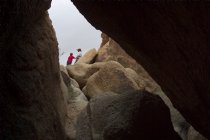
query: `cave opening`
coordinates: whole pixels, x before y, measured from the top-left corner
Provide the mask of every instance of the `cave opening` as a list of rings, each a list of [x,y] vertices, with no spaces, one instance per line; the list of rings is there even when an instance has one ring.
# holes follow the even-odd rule
[[[77,9],[74,5],[70,0],[61,0],[57,1],[55,0],[53,1],[52,2],[51,7],[49,10],[49,15],[52,21],[53,26],[55,30],[58,43],[59,53],[59,63],[62,65],[66,65],[66,62],[69,55],[71,52],[75,57],[78,53],[76,49],[81,48],[82,52],[82,54],[84,54],[89,50],[93,48],[99,48],[101,40],[101,31],[95,29],[84,17]],[[72,64],[74,64],[76,60],[73,60]]]
[[[84,129],[87,136],[91,139],[100,135],[107,139],[115,139],[115,135],[118,139],[134,139],[136,135],[143,138],[137,139],[155,139],[147,137],[157,135],[156,139],[163,139],[180,140],[173,128],[171,123],[171,119],[183,138],[190,137],[197,140],[204,139],[194,128],[209,138],[209,108],[208,97],[209,69],[208,65],[209,59],[208,39],[206,34],[209,30],[208,5],[186,5],[179,4],[175,6],[151,4],[122,4],[116,3],[108,4],[104,3],[100,5],[94,2],[85,3],[72,0],[77,7],[92,25],[100,29],[108,35],[109,47],[114,48],[122,44],[122,48],[135,57],[135,61],[118,49],[110,49],[111,62],[106,63],[106,68],[99,72],[103,68],[98,65],[84,77],[74,81],[62,74],[59,68],[57,43],[50,19],[46,11],[50,6],[52,0],[10,1],[3,0],[0,6],[0,28],[2,35],[0,39],[1,51],[0,59],[2,63],[0,67],[1,74],[0,114],[0,139],[32,139],[40,139],[65,140],[67,134],[70,140],[75,138],[75,123],[71,119],[85,107],[86,111],[80,116],[78,134],[84,134]],[[95,46],[87,43],[91,40],[101,41],[97,39],[88,39],[90,33],[80,26],[74,34],[73,30],[77,27],[69,24],[76,20],[63,14],[72,12],[69,6],[67,11],[62,11],[57,16],[62,28],[60,34],[51,15],[56,32],[60,50],[60,64],[65,64],[69,52],[73,52],[78,48],[82,48],[84,54],[86,49],[98,47],[99,43]],[[161,93],[165,97],[167,96],[157,87],[136,63],[140,62],[162,87],[176,107],[185,116],[186,120],[173,113],[175,119],[170,118],[169,110],[174,110],[172,104],[165,103],[158,96],[147,93],[150,92],[156,94]],[[119,94],[104,94],[101,99],[97,98],[95,103],[87,100],[85,95],[92,96],[98,93],[102,94],[108,92],[104,87]],[[96,117],[100,114],[106,125],[101,129],[97,122],[88,122],[96,119],[89,119],[94,112]],[[122,94],[129,88],[134,91],[142,89],[147,92]],[[63,2],[54,0],[51,6],[62,4],[68,6],[72,4]],[[78,106],[79,112],[71,112],[77,109],[73,108],[79,101],[84,107]],[[91,128],[85,129],[83,123],[90,124]],[[145,103],[142,108],[137,108],[141,102]],[[59,39],[66,39],[66,45]],[[56,11],[66,9],[61,6]],[[91,130],[101,130],[98,134]],[[110,37],[117,40],[119,44],[113,41]],[[69,38],[72,32],[75,38]],[[80,139],[83,140],[85,135],[81,135]],[[81,40],[83,34],[86,40]],[[71,44],[75,40],[78,44]],[[96,110],[89,110],[92,106]],[[142,131],[137,131],[140,126]],[[119,114],[114,108],[118,108]],[[117,100],[112,102],[113,97]],[[131,120],[130,124],[125,122]],[[182,34],[182,38],[177,37]],[[72,94],[77,95],[72,98]],[[73,122],[70,127],[69,122]],[[76,22],[77,25],[82,22]],[[115,54],[123,54],[124,56]]]

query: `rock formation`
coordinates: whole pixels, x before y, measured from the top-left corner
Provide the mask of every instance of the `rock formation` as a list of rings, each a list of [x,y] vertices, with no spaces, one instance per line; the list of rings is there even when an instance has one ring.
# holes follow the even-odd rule
[[[93,49],[92,49],[85,53],[77,62],[77,64],[80,63],[84,63],[89,64],[93,63],[95,58],[97,54],[97,52],[95,48]]]
[[[79,10],[93,26],[107,34],[112,38],[117,41],[128,54],[137,60],[150,74],[159,84],[175,106],[182,114],[193,126],[197,130],[210,139],[210,101],[210,85],[210,64],[209,66],[210,58],[209,38],[210,28],[210,17],[209,19],[210,7],[208,3],[204,1],[197,3],[185,3],[185,2],[169,4],[165,3],[137,1],[133,2],[128,2],[110,1],[101,3],[99,2],[88,2],[80,0],[72,0]]]
[[[188,140],[208,140],[206,138],[201,135],[196,131],[195,130],[193,127],[190,127],[188,132],[187,139]]]
[[[78,64],[67,66],[67,69],[69,76],[76,80],[80,86],[80,88],[83,88],[86,84],[87,80],[89,77],[100,69],[104,63],[95,63],[91,65],[91,64],[82,63],[78,63]]]
[[[1,73],[0,80],[0,139],[4,140],[65,140],[64,126],[65,122],[64,115],[66,113],[64,101],[60,87],[60,75],[58,59],[58,45],[52,24],[46,11],[50,6],[51,0],[32,0],[28,1],[2,0],[0,7],[0,60],[1,64],[0,69]]]
[[[151,140],[155,139],[162,140],[181,140],[178,135],[174,132],[170,118],[169,110],[163,102],[159,97],[146,92],[140,93],[136,92],[132,93],[125,93],[120,94],[110,93],[106,93],[95,97],[91,99],[86,109],[82,112],[78,118],[77,135],[78,140],[82,140],[86,137],[86,140],[126,140],[130,139],[135,140]]]
[[[121,93],[127,91],[133,91],[138,90],[140,89],[138,85],[132,77],[128,75],[124,67],[118,63],[114,61],[109,61],[111,62],[108,62],[97,72],[92,75],[87,81],[86,88],[86,93],[84,94],[90,98],[93,96],[104,93],[110,91],[117,93]]]
[[[88,102],[86,97],[79,88],[80,87],[76,85],[78,85],[77,82],[70,78],[67,74],[62,71],[65,69],[61,69],[61,76],[62,74],[61,81],[62,85],[61,86],[62,92],[64,96],[67,108],[66,118],[65,129],[66,134],[69,140],[75,140],[76,138],[76,127],[77,117],[80,112],[85,108]]]
[[[180,135],[183,140],[188,140],[192,139],[197,138],[197,140],[203,140],[203,137],[195,130],[190,128],[192,127],[174,107],[168,97],[163,93],[158,85],[153,81],[145,70],[134,60],[124,52],[116,42],[107,36],[105,37],[109,39],[106,43],[103,38],[101,42],[106,44],[100,47],[98,53],[98,57],[103,56],[102,62],[94,62],[84,69],[84,65],[88,64],[77,64],[67,67],[67,69],[71,69],[75,67],[77,68],[73,71],[83,71],[90,74],[83,74],[89,76],[84,76],[86,80],[84,88],[82,90],[88,98],[93,98],[98,95],[113,92],[117,94],[121,94],[129,91],[134,92],[137,90],[145,90],[153,92],[153,94],[159,95],[163,100],[170,110],[171,117],[174,129]],[[122,63],[126,68],[123,67],[120,63],[116,62],[119,55],[127,59],[126,63]],[[135,85],[134,87],[128,89],[129,81]],[[93,71],[90,69],[96,67],[97,65],[97,70]],[[112,42],[114,43],[109,43],[110,39]],[[67,70],[62,68],[64,72]],[[134,63],[127,63],[129,62],[136,62]],[[157,90],[151,90],[155,88]],[[133,67],[136,71],[132,69]],[[140,68],[140,70],[136,68]],[[87,71],[91,71],[91,73]],[[137,72],[135,72],[138,71],[138,75]],[[79,78],[82,79],[84,78]]]
[[[52,0],[27,0],[23,1],[7,0],[2,0],[0,7],[0,69],[1,73],[0,80],[0,140],[52,140],[79,139],[84,135],[91,139],[100,137],[106,139],[125,139],[129,138],[133,139],[140,138],[147,140],[154,139],[153,136],[158,139],[180,139],[174,131],[171,124],[168,109],[161,100],[157,96],[140,91],[138,93],[128,93],[127,88],[123,87],[124,91],[116,91],[121,93],[113,94],[106,94],[105,90],[101,90],[101,95],[93,97],[87,107],[87,100],[81,90],[84,87],[83,91],[90,92],[87,81],[93,77],[100,78],[100,76],[94,76],[100,74],[102,66],[110,62],[102,62],[89,65],[84,63],[92,63],[94,60],[92,54],[88,62],[80,63],[74,66],[68,67],[68,75],[66,70],[61,68],[61,73],[59,70],[57,42],[52,24],[46,11],[50,6]],[[115,1],[115,2],[108,1],[103,3],[77,0],[74,3],[84,15],[95,27],[100,29],[116,41],[111,40],[109,37],[102,33],[103,40],[101,46],[109,45],[116,46],[116,42],[131,56],[144,66],[144,67],[161,86],[175,106],[185,117],[193,127],[189,125],[183,134],[187,133],[187,139],[206,139],[193,129],[194,128],[210,139],[210,114],[209,110],[210,106],[209,99],[210,85],[209,73],[210,51],[208,38],[210,21],[209,16],[210,10],[209,5],[204,2],[198,4],[190,3],[163,4],[138,2],[131,3]],[[105,47],[101,49],[102,54],[107,54],[102,57],[98,56],[97,61],[106,61],[114,60],[121,64],[121,71],[116,79],[126,75],[134,85],[140,89],[141,83],[151,83],[146,81],[147,77],[141,76],[141,71],[135,60],[131,61],[130,57],[121,51],[121,56],[113,49],[108,51],[118,55],[118,57],[102,51]],[[84,108],[84,117],[84,121],[76,118]],[[145,90],[157,92],[157,90],[151,88],[146,84],[142,85],[146,85]],[[76,66],[83,66],[84,69],[77,73]],[[101,115],[108,116],[102,120],[96,118]],[[186,124],[185,120],[180,119],[177,124],[181,123]],[[83,128],[91,128],[81,132],[81,122]],[[97,119],[91,120],[90,115]],[[142,78],[144,82],[137,80]],[[157,115],[154,119],[153,113]],[[103,60],[104,56],[111,56],[107,57]],[[111,91],[116,88],[110,88]],[[113,119],[113,123],[109,121]],[[137,131],[138,127],[141,131]],[[104,87],[97,86],[103,89]],[[78,80],[79,84],[75,81]]]
[[[111,38],[106,35],[107,34],[102,33],[102,40],[101,46],[98,51],[98,54],[96,58],[96,62],[107,62],[112,60],[115,61],[119,62],[123,67],[127,68],[127,71],[129,71],[129,73],[134,73],[134,72],[135,70],[137,74],[138,72],[138,76],[135,77],[137,83],[141,85],[144,84],[143,87],[145,87],[146,90],[150,92],[154,92],[160,90],[160,87],[156,83],[149,75],[140,64],[139,64],[121,48],[121,46]],[[103,47],[102,45],[103,43],[104,45]],[[133,69],[134,71],[132,71]]]

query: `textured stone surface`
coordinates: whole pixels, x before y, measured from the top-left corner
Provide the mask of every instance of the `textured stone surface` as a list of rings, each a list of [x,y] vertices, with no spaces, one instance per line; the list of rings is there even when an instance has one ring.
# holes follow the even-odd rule
[[[173,129],[168,108],[158,96],[155,96],[149,93],[135,92],[137,93],[124,93],[120,94],[110,93],[105,93],[101,95],[95,97],[91,99],[88,105],[84,111],[79,115],[78,121],[77,132],[77,136],[78,140],[83,140],[84,138],[88,140],[126,140],[130,139],[135,140],[155,140],[153,139],[162,140],[181,140],[178,136]]]
[[[72,0],[79,10],[94,27],[109,35],[112,38],[118,42],[125,51],[139,62],[149,73],[153,78],[162,88],[174,105],[193,126],[197,130],[210,139],[210,85],[210,54],[209,42],[210,26],[210,5],[208,2],[190,3],[173,3],[173,4],[153,2],[138,2],[136,1],[131,3],[114,1],[101,2],[88,2],[80,0]]]
[[[98,54],[96,58],[96,62],[100,62],[115,61],[119,62],[122,65],[126,68],[130,68],[134,70],[138,75],[136,78],[136,80],[138,76],[138,79],[141,79],[137,81],[141,86],[144,82],[145,91],[146,90],[150,92],[155,92],[156,90],[160,90],[160,88],[156,83],[144,69],[140,64],[139,64],[121,48],[119,44],[109,37],[103,33],[102,34],[102,40],[101,46],[98,52]],[[105,45],[102,46],[102,43],[103,44]]]
[[[66,73],[68,77],[68,73],[66,67],[64,65],[60,65],[60,71],[65,73],[65,75]]]
[[[65,98],[67,109],[66,117],[65,130],[67,136],[69,140],[75,140],[76,138],[76,127],[77,117],[80,112],[85,108],[88,102],[86,97],[83,93],[78,87],[74,86],[76,84],[72,84],[76,81],[72,81],[73,79],[69,78],[67,74],[63,73],[62,76],[63,79],[65,79],[65,81],[61,81],[62,85],[62,92]]]
[[[112,92],[119,93],[138,90],[140,89],[138,85],[133,78],[133,76],[131,76],[127,73],[125,69],[122,65],[115,61],[109,61],[111,62],[106,62],[102,68],[97,72],[92,75],[87,81],[85,92],[85,95],[89,97],[90,98],[94,96],[100,94],[104,94],[102,93],[110,91]]]
[[[14,1],[2,0],[0,6],[0,60],[1,64],[0,69],[0,128],[0,140],[64,140],[65,136],[63,126],[65,109],[60,87],[60,73],[59,69],[57,39],[56,41],[55,33],[46,11],[50,6],[50,0],[34,0]]]
[[[100,46],[101,49],[109,40],[110,39],[109,36],[108,37],[105,33],[101,33],[102,42]]]
[[[84,63],[89,64],[93,63],[95,58],[97,54],[97,52],[95,48],[94,48],[90,50],[85,53],[77,62],[77,64],[80,63]]]
[[[76,80],[80,86],[81,89],[86,85],[87,79],[101,68],[105,63],[103,62],[97,62],[99,63],[90,64],[80,63],[72,65],[70,65],[66,67],[68,72],[69,76]]]
[[[155,95],[159,95],[164,102],[168,107],[170,110],[171,120],[175,131],[181,136],[182,140],[189,140],[187,139],[188,135],[188,131],[191,126],[184,118],[180,113],[172,104],[170,100],[162,91],[159,91],[154,93]]]
[[[102,43],[100,44],[106,43],[99,50],[99,52],[96,61],[108,61],[113,60],[117,61],[127,68],[125,69],[127,74],[137,83],[140,89],[144,89],[144,90],[152,92],[160,96],[166,104],[170,109],[171,116],[172,122],[176,132],[181,136],[183,140],[186,140],[188,136],[188,130],[190,127],[190,125],[183,117],[173,106],[171,102],[166,96],[160,89],[157,84],[153,81],[152,80],[148,74],[135,60],[126,54],[126,52],[122,50],[118,44],[113,40],[106,35],[106,38],[103,36],[105,36],[103,32],[102,35],[106,40],[102,39]],[[93,85],[91,89],[91,90],[95,91]],[[87,92],[85,88],[84,93],[86,93]],[[193,132],[197,133],[195,130]],[[138,74],[135,72],[138,71]],[[110,39],[106,39],[108,37]],[[136,71],[132,70],[135,69]]]
[[[209,140],[207,139],[200,134],[191,126],[189,129],[188,134],[187,140]]]

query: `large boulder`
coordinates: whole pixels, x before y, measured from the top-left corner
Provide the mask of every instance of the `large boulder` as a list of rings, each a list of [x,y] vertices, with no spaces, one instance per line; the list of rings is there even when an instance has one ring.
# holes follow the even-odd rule
[[[129,76],[130,77],[132,77],[138,85],[139,87],[140,88],[152,93],[154,93],[160,91],[160,88],[149,76],[148,74],[147,76],[143,74],[137,74],[137,72],[130,68],[125,68],[126,72]]]
[[[135,140],[152,140],[156,139],[161,140],[181,140],[173,129],[172,124],[170,118],[169,110],[167,107],[159,97],[146,92],[136,92],[134,93],[124,93],[120,94],[110,93],[106,93],[96,96],[90,100],[89,104],[86,108],[79,116],[77,126],[77,139],[80,140],[86,139],[87,140],[126,140],[130,139]]]
[[[77,81],[81,89],[86,85],[87,79],[101,68],[105,63],[104,62],[100,62],[98,63],[90,64],[80,63],[73,65],[68,66],[66,67],[69,75],[71,77]]]
[[[68,77],[68,73],[66,67],[67,66],[62,65],[60,65],[60,71],[65,73],[65,75],[66,73]]]
[[[138,74],[143,73],[147,74],[148,75],[145,70],[144,70],[142,66],[137,63],[136,60],[135,60],[124,51],[118,43],[108,36],[106,34],[102,33],[102,40],[101,46],[98,51],[98,54],[96,58],[96,62],[116,61],[118,62],[126,68],[131,68],[137,72]],[[106,43],[102,46],[102,45],[105,41]],[[109,38],[108,40],[106,39]],[[150,76],[146,76],[148,77]],[[104,37],[105,36],[107,37]]]
[[[85,89],[85,95],[89,97],[90,98],[94,96],[99,94],[103,94],[105,92],[111,91],[116,93],[120,93],[125,92],[139,90],[140,88],[133,78],[133,77],[128,74],[125,69],[122,65],[115,61],[111,61],[104,64],[104,65],[100,70],[92,75],[87,81],[87,83]]]
[[[65,131],[68,139],[71,140],[76,140],[76,127],[77,117],[80,113],[86,106],[88,102],[86,97],[78,87],[73,84],[75,81],[72,80],[68,75],[63,72],[60,73],[62,73],[61,82],[62,92],[65,98],[67,109],[65,127]]]
[[[121,48],[119,44],[109,37],[106,34],[102,33],[102,41],[100,49],[99,48],[98,54],[96,58],[96,62],[100,62],[115,61],[119,62],[120,64],[126,68],[129,68],[134,70],[140,76],[138,76],[140,80],[137,81],[141,83],[140,84],[144,83],[145,90],[149,91],[150,92],[155,92],[156,90],[160,90],[160,88],[159,86],[150,76],[144,69],[140,64],[139,64]],[[105,45],[102,45],[103,44]]]
[[[102,42],[100,46],[101,49],[109,40],[110,39],[109,36],[108,36],[104,33],[102,32],[101,34]]]
[[[80,58],[77,62],[78,63],[84,63],[89,64],[93,63],[95,58],[97,54],[97,52],[95,48],[92,49],[88,51],[81,57]]]
[[[187,140],[188,134],[188,130],[191,126],[184,118],[180,113],[180,112],[175,109],[170,101],[158,86],[151,78],[147,72],[132,58],[119,46],[120,45],[103,33],[102,34],[102,40],[101,47],[100,47],[96,61],[107,61],[114,60],[126,67],[126,71],[129,76],[133,78],[140,88],[150,92],[152,92],[160,96],[166,104],[169,107],[172,121],[175,131],[180,135],[183,140]],[[84,93],[86,93],[88,89],[84,88]],[[194,132],[199,134],[195,129]],[[136,71],[138,71],[138,75],[137,73]]]
[[[209,3],[204,1],[199,3],[187,3],[183,2],[173,4],[154,2],[135,1],[130,3],[120,2],[113,0],[101,3],[97,2],[85,2],[82,0],[72,0],[79,10],[94,27],[109,35],[112,38],[119,43],[122,48],[131,56],[137,60],[149,73],[152,77],[161,87],[170,99],[174,105],[182,114],[188,122],[192,124],[194,128],[210,139],[210,85],[210,64],[210,43],[209,39],[210,29],[210,20],[209,16],[210,11],[210,7]]]
[[[68,85],[71,81],[71,84],[75,87],[79,88],[79,85],[76,80],[70,77],[69,76],[68,72],[65,66],[61,65],[60,64],[60,69],[62,77],[66,85]]]
[[[65,106],[60,86],[60,75],[58,57],[58,45],[52,24],[46,11],[50,6],[51,0],[38,0],[14,1],[2,0],[0,6],[0,60],[1,64],[0,69],[1,73],[0,80],[0,139],[4,140],[65,140],[64,126]]]

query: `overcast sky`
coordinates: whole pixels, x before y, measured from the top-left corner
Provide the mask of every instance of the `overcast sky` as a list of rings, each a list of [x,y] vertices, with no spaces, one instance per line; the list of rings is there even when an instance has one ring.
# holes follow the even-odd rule
[[[52,3],[51,7],[49,10],[50,17],[51,19],[56,32],[56,35],[58,40],[60,52],[60,57],[59,55],[60,60],[60,64],[66,65],[66,63],[68,56],[70,52],[73,52],[76,57],[77,54],[76,49],[81,47],[83,55],[86,51],[87,51],[92,48],[99,48],[101,41],[101,31],[97,30],[90,24],[87,21],[79,12],[70,0],[53,0]],[[63,51],[65,53],[62,55]]]

